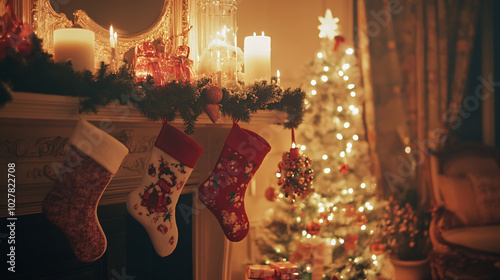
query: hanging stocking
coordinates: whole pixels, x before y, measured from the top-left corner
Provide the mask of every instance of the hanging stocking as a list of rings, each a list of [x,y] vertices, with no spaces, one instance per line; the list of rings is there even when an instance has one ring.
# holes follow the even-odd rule
[[[229,240],[234,242],[242,240],[247,234],[249,229],[249,222],[245,211],[244,200],[245,193],[248,183],[258,169],[264,158],[271,148],[267,142],[261,137],[253,132],[241,128],[235,123],[234,123],[217,162],[211,174],[206,181],[199,186],[199,198],[204,205],[216,216],[226,236]]]
[[[54,188],[48,193],[43,202],[43,214],[66,235],[77,258],[83,262],[91,262],[102,256],[106,249],[107,241],[98,220],[96,212],[98,203],[105,189],[113,176],[119,168],[123,159],[128,153],[128,148],[111,136],[86,121],[80,119],[70,140],[70,148],[64,164],[60,171]]]
[[[129,194],[127,202],[127,209],[134,218],[141,223],[148,233],[155,249],[158,255],[163,257],[171,254],[174,250],[178,241],[178,231],[175,218],[175,208],[183,187],[191,173],[203,149],[201,146],[182,132],[168,124],[164,123],[160,133],[157,138],[153,148],[141,183],[138,188]]]

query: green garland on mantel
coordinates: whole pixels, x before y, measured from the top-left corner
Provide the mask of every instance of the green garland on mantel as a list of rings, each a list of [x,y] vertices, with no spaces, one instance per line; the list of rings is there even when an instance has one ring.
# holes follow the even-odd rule
[[[98,108],[113,103],[122,105],[131,104],[139,109],[143,116],[151,120],[165,119],[172,122],[177,116],[183,119],[185,133],[190,134],[194,133],[196,120],[203,111],[203,106],[208,103],[202,92],[210,81],[209,79],[200,79],[193,83],[173,81],[163,86],[155,86],[152,78],[140,83],[136,83],[132,67],[128,64],[124,64],[117,73],[111,73],[108,69],[108,65],[101,63],[101,67],[94,76],[90,71],[75,72],[72,68],[70,63],[55,63],[50,55],[42,50],[41,40],[34,35],[31,39],[32,47],[30,54],[23,55],[10,48],[5,50],[5,56],[0,61],[0,108],[12,99],[11,91],[17,91],[39,93],[48,93],[56,95],[82,97],[80,104],[80,113],[87,112],[98,113]],[[223,88],[223,97],[219,104],[219,108],[223,116],[233,118],[238,121],[247,122],[251,121],[251,114],[261,110],[277,110],[287,113],[287,120],[283,123],[286,128],[296,127],[303,121],[305,92],[300,89],[283,89],[275,84],[262,81],[249,86],[242,87],[240,91],[236,92]]]

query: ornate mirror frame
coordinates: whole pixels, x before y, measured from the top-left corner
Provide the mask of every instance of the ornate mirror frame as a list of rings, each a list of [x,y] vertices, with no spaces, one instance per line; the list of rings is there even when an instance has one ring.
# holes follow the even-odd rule
[[[69,28],[75,25],[91,30],[95,33],[95,47],[96,61],[110,63],[111,52],[109,38],[109,29],[102,27],[89,17],[85,11],[80,10],[74,11],[74,22],[68,19],[65,14],[56,12],[53,8],[49,0],[22,0],[19,9],[23,13],[23,18],[30,19],[23,22],[31,23],[33,30],[44,42],[44,48],[48,53],[53,53],[53,34],[54,30],[64,28]],[[160,15],[151,26],[141,32],[130,34],[118,34],[118,41],[116,49],[116,57],[123,58],[124,54],[139,43],[149,41],[158,41],[163,44],[168,44],[173,43],[173,46],[183,44],[187,44],[187,36],[180,38],[175,38],[174,42],[168,42],[174,38],[173,34],[181,34],[183,30],[187,29],[189,25],[189,10],[190,2],[195,2],[192,0],[165,0]],[[24,15],[30,13],[28,17]]]

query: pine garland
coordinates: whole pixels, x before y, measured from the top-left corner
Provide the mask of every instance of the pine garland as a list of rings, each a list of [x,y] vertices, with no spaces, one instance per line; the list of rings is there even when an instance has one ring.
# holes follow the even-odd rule
[[[49,93],[58,95],[82,97],[80,104],[80,112],[98,112],[98,108],[113,103],[123,105],[130,104],[138,108],[143,116],[151,120],[165,119],[171,122],[179,116],[183,119],[185,132],[190,135],[194,132],[197,119],[203,112],[203,106],[208,103],[202,92],[210,81],[209,79],[201,79],[192,83],[175,81],[170,82],[163,86],[155,86],[151,77],[144,82],[136,83],[132,67],[125,63],[116,74],[108,71],[108,65],[102,63],[100,68],[94,76],[90,71],[75,72],[72,68],[70,63],[55,63],[50,55],[42,50],[41,40],[34,35],[31,39],[32,49],[30,54],[24,56],[12,49],[6,49],[5,59],[0,60],[0,109],[7,102],[11,100],[10,90],[40,93]],[[236,92],[223,88],[223,98],[218,104],[222,115],[244,122],[250,122],[251,114],[261,110],[277,110],[287,113],[287,119],[284,123],[286,128],[296,127],[303,121],[305,92],[300,89],[283,89],[275,84],[263,80],[252,85],[243,87],[240,91]]]

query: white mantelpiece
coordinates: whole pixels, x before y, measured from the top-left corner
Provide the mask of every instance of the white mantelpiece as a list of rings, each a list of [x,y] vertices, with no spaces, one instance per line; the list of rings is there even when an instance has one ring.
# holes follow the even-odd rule
[[[0,165],[5,166],[10,162],[16,163],[16,215],[41,213],[41,202],[52,187],[57,175],[52,166],[63,163],[66,153],[65,147],[79,117],[79,98],[63,96],[14,92],[13,100],[0,109]],[[204,113],[198,119],[195,132],[191,137],[205,148],[182,193],[192,193],[194,204],[192,208],[193,220],[194,280],[212,280],[229,279],[222,275],[224,247],[224,236],[214,216],[198,200],[196,191],[198,186],[210,174],[233,122],[228,118],[224,118],[214,125]],[[85,119],[98,126],[100,121],[112,122],[114,129],[109,133],[128,147],[130,151],[116,175],[109,184],[100,201],[100,205],[125,203],[128,193],[137,187],[143,175],[149,155],[149,151],[161,127],[161,122],[150,121],[140,115],[138,110],[130,106],[110,106],[101,107],[98,114],[85,114]],[[253,131],[265,138],[273,147],[246,191],[246,209],[250,219],[251,231],[246,239],[233,245],[231,261],[227,259],[232,273],[230,279],[244,279],[245,264],[253,261],[255,250],[252,239],[258,232],[252,230],[265,215],[265,210],[270,207],[263,194],[266,188],[275,183],[276,164],[281,158],[281,153],[289,147],[289,130],[284,130],[282,124],[286,116],[283,112],[263,111],[253,115],[250,124],[241,123],[242,127]],[[6,199],[0,201],[0,217],[7,214]],[[171,124],[182,130],[182,120],[178,119]],[[2,193],[6,193],[6,184],[2,184]]]

